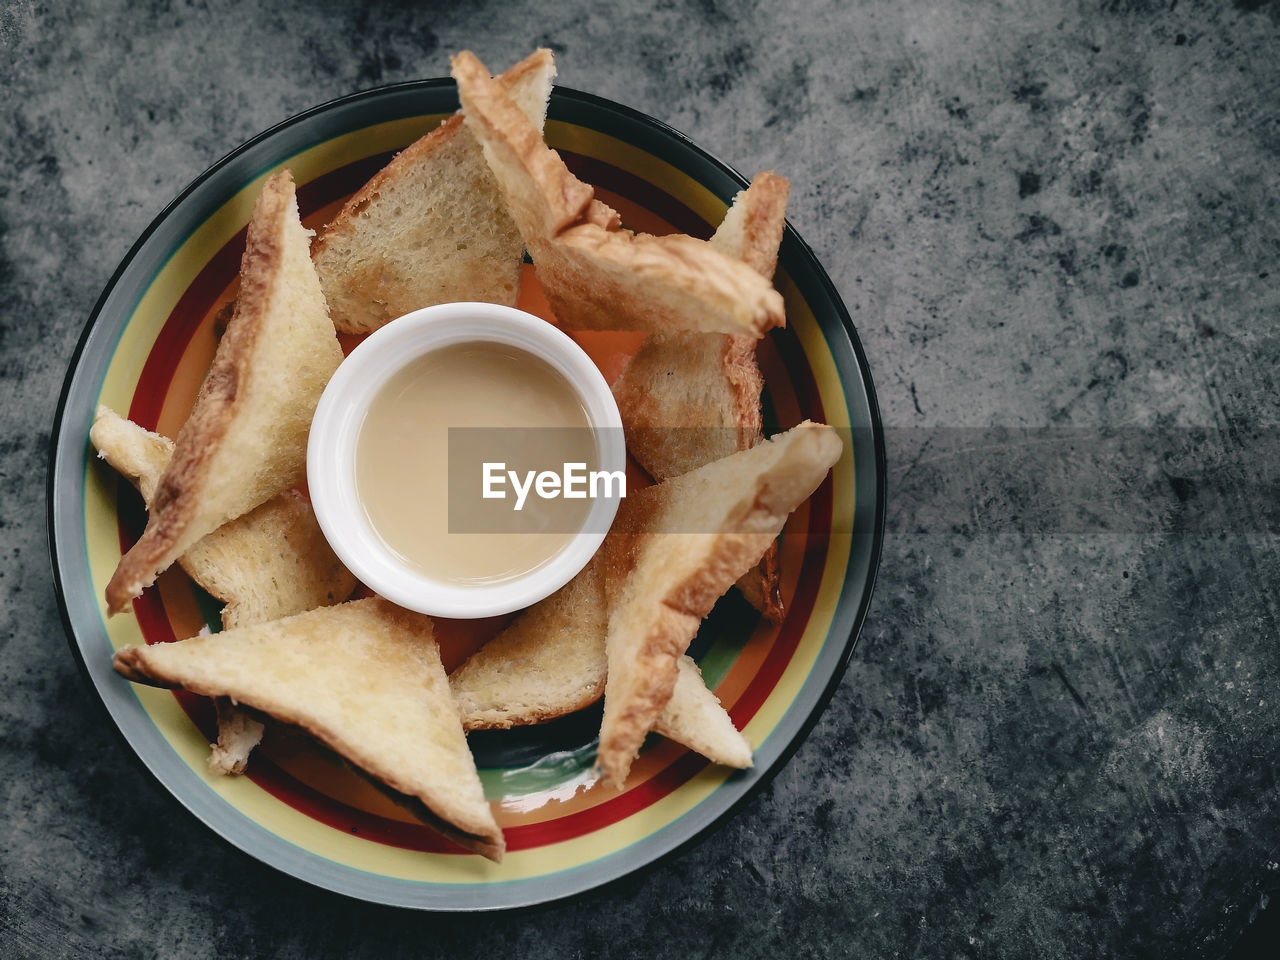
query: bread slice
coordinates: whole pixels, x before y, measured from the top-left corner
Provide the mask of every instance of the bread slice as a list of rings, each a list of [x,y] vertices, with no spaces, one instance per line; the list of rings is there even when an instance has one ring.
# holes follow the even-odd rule
[[[464,726],[468,729],[501,729],[539,723],[582,709],[599,699],[604,692],[606,614],[599,554],[572,581],[555,593],[527,609],[450,674],[450,684]]]
[[[757,174],[748,186],[736,195],[722,222],[709,242],[728,256],[741,260],[767,279],[772,279],[776,269],[779,248],[785,227],[785,213],[790,187],[787,179],[770,170]]]
[[[450,675],[450,683],[465,729],[502,729],[544,722],[579,710],[598,700],[604,692],[606,676],[605,640],[607,621],[599,555],[563,589],[528,609]],[[713,693],[706,688],[696,664],[686,656],[681,658],[679,681],[654,727],[661,735],[690,747],[712,761],[739,768],[751,766],[751,749]]]
[[[124,418],[107,406],[98,404],[88,438],[98,455],[135,487],[148,507],[153,499],[158,482],[172,457],[174,445],[172,439],[147,430]]]
[[[298,726],[390,790],[413,811],[463,846],[498,862],[506,846],[484,792],[450,693],[430,620],[376,597],[323,608],[273,622],[171,643],[126,647],[115,653],[114,668],[130,680],[217,697],[226,697],[285,723]]]
[[[756,338],[686,332],[670,332],[650,335],[612,388],[627,432],[629,451],[656,481],[680,475],[760,442],[761,436],[760,395],[763,383],[755,358]],[[769,171],[760,174],[736,198],[710,243],[725,254],[746,263],[767,279],[772,279],[785,220],[785,207],[790,185],[785,179]]]
[[[345,333],[365,333],[417,308],[445,302],[482,301],[515,306],[525,246],[472,133],[457,113],[401,152],[356,194],[312,242],[312,256],[336,328]],[[496,79],[535,129],[541,131],[555,70],[552,52],[540,48]]]
[[[324,537],[308,501],[295,491],[287,491],[218,528],[195,544],[177,561],[198,585],[225,604],[221,616],[223,630],[265,622],[348,599],[357,581],[338,559]],[[90,440],[101,457],[136,486],[148,504],[173,453],[173,441],[140,427],[100,404],[90,431]],[[223,774],[241,774],[263,731],[261,723],[221,701],[218,705],[218,740],[209,756],[210,769]]]
[[[309,501],[300,493],[291,489],[220,527],[193,545],[179,562],[210,595],[225,601],[221,619],[224,630],[256,624],[345,601],[358,582],[339,560],[323,535]]]
[[[757,444],[761,438],[760,394],[763,382],[755,360],[755,338],[712,333],[675,332],[649,335],[612,387],[624,427],[628,450],[640,465],[658,482],[679,475]]]
[[[357,580],[343,565],[325,539],[308,501],[296,491],[286,491],[208,534],[189,549],[178,562],[198,585],[225,604],[221,617],[224,630],[268,621],[347,600]],[[105,406],[99,406],[89,437],[101,457],[139,488],[145,502],[149,502],[172,455],[174,442],[126,420]]]
[[[605,579],[609,618],[606,646],[607,678],[598,760],[606,782],[620,788],[645,737],[672,696],[678,673],[678,660],[716,600],[759,559],[780,532],[788,515],[817,488],[844,448],[833,428],[806,422],[772,439],[624,499],[613,533],[606,542]]]
[[[658,715],[653,728],[656,733],[676,741],[719,764],[739,769],[752,766],[751,746],[744,735],[738,731],[717,697],[707,686],[697,663],[685,654],[677,659],[677,674],[671,697]]]
[[[303,480],[309,425],[321,392],[343,357],[309,255],[309,233],[299,222],[293,179],[287,170],[270,177],[257,201],[249,227],[236,312],[223,337],[191,413],[176,440],[173,455],[152,495],[147,528],[123,559],[105,590],[109,612],[118,613],[163,571],[204,536]]]
[[[766,620],[774,624],[781,624],[786,614],[786,604],[781,592],[778,546],[776,540],[768,548],[756,566],[745,574],[736,582],[735,586],[747,602],[757,610],[761,612]]]
[[[480,142],[534,263],[536,273],[558,320],[568,329],[681,330],[715,331],[756,336],[784,322],[783,299],[760,274],[701,240],[680,234],[658,237],[619,228],[617,214],[595,198],[593,189],[576,179],[475,55],[464,51],[452,60],[466,123]]]
[[[216,697],[214,701],[217,730],[217,741],[213,743],[206,763],[211,772],[225,776],[238,776],[244,774],[253,751],[260,744],[265,732],[265,724],[248,710],[241,707],[228,697]]]
[[[756,338],[748,336],[679,332],[653,334],[647,338],[613,387],[632,455],[656,481],[676,476],[758,443],[762,439],[760,397],[764,382],[755,359]],[[710,243],[727,255],[743,261],[767,279],[773,278],[784,225],[789,182],[771,171],[758,174],[747,188],[737,195]],[[776,546],[772,546],[756,570],[746,573],[738,585],[748,600],[774,622],[780,622],[785,614],[779,588]]]

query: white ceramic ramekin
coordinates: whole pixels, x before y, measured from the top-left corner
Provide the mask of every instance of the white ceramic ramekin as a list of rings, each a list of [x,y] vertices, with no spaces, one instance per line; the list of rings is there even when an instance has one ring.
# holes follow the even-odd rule
[[[388,548],[369,522],[357,494],[355,447],[367,410],[381,387],[404,366],[431,351],[462,343],[496,343],[521,349],[552,365],[578,393],[596,437],[599,470],[625,471],[625,446],[619,412],[608,385],[592,361],[572,339],[542,319],[514,308],[485,303],[452,303],[422,308],[395,320],[369,335],[341,364],[324,391],[313,418],[308,444],[307,477],[312,503],[322,531],[339,558],[369,588],[400,606],[430,615],[467,620],[519,610],[555,592],[580,571],[599,548],[618,508],[618,497],[595,498],[583,528],[561,552],[544,565],[520,577],[495,584],[464,585],[439,582],[409,567]]]

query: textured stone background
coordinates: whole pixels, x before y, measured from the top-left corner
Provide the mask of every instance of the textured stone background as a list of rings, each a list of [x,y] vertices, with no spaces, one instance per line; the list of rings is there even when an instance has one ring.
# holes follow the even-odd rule
[[[3,583],[0,618],[0,956],[689,956],[1223,956],[1280,892],[1280,821],[1275,754],[1280,725],[1276,455],[1280,293],[1280,2],[793,2],[593,2],[335,3],[8,3],[0,9],[0,261]],[[74,343],[101,288],[138,233],[181,187],[245,138],[310,105],[379,83],[447,73],[447,53],[466,45],[499,67],[540,42],[558,50],[563,81],[659,116],[747,172],[775,166],[794,182],[790,218],[826,265],[860,326],[889,430],[890,526],[877,595],[852,667],[812,736],[780,776],[712,839],[670,863],[572,903],[521,916],[426,917],[369,907],[296,884],[228,848],[137,773],[77,674],[55,610],[43,521],[46,449],[56,397]],[[1041,480],[1114,427],[1128,439],[1092,459],[1100,493],[1061,483],[1046,497]]]

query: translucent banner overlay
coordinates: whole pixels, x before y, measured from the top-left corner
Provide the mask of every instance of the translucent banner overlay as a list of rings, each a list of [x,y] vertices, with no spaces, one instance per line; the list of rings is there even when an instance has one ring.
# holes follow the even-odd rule
[[[1192,534],[1204,536],[1280,533],[1280,428],[1235,428],[1064,427],[1010,428],[888,428],[884,431],[888,470],[886,528],[889,533],[1039,534],[1134,533]],[[594,450],[590,430],[452,429],[449,435],[450,532],[577,531],[591,500],[546,499],[530,485],[522,511],[515,511],[516,481],[507,475],[501,485],[505,500],[482,497],[484,463],[500,463],[527,485],[529,471],[564,474],[563,450]],[[645,462],[644,450],[688,460],[729,455],[738,449],[739,433],[731,429],[651,428],[628,437],[636,461]],[[723,529],[725,507],[703,492],[700,509],[672,512],[654,531],[703,534]],[[869,432],[842,430],[846,457],[871,458],[875,449]],[[871,533],[870,529],[846,529],[851,516],[855,526],[872,522],[867,512],[836,509],[834,534]],[[646,502],[650,477],[632,463],[627,496]],[[586,452],[578,459],[586,473],[599,467]],[[724,491],[727,498],[745,481],[739,476]],[[627,510],[621,520],[635,524],[635,511]]]
[[[1157,533],[1213,536],[1280,532],[1280,428],[1236,427],[1225,428],[897,428],[885,429],[888,476],[887,531],[891,533],[1054,534],[1101,533]]]

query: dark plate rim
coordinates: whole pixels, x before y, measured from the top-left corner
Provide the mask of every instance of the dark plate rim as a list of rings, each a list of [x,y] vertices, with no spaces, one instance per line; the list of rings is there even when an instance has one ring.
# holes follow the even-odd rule
[[[91,673],[77,638],[61,574],[62,565],[55,533],[56,495],[65,443],[62,434],[67,404],[79,371],[80,362],[110,296],[150,238],[199,187],[241,155],[286,130],[332,110],[390,94],[455,87],[453,79],[444,77],[389,84],[335,98],[280,121],[234,148],[190,181],[152,220],[129,249],[105,285],[88,318],[70,358],[52,422],[46,490],[46,528],[52,577],[60,616],[76,664],[117,737],[130,748],[126,751],[162,792],[220,840],[246,857],[317,888],[363,902],[430,912],[458,913],[535,910],[610,888],[624,880],[636,878],[694,847],[730,821],[747,801],[772,780],[806,740],[844,677],[870,606],[879,569],[886,517],[886,455],[881,417],[869,363],[843,299],[813,251],[788,220],[784,239],[811,268],[814,278],[831,305],[855,358],[860,384],[841,383],[846,391],[860,386],[871,426],[853,428],[855,435],[868,433],[874,457],[874,498],[870,532],[851,535],[850,567],[859,553],[867,566],[859,597],[840,656],[804,720],[764,770],[756,770],[749,785],[692,834],[634,866],[574,890],[522,898],[519,902],[455,906],[375,900],[298,873],[257,856],[209,823],[155,775],[112,714]],[[671,140],[745,187],[748,181],[734,168],[667,123],[612,100],[556,84],[552,98],[577,102],[609,112]]]

